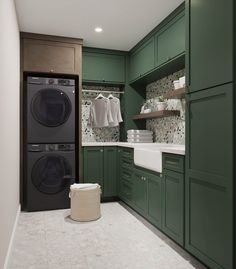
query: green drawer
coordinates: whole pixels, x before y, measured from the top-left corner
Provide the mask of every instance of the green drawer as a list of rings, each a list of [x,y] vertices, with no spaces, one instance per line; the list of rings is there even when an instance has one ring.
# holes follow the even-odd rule
[[[126,180],[130,182],[132,182],[132,170],[122,169],[121,172],[121,178],[122,180]]]
[[[125,180],[121,180],[120,193],[121,198],[125,201],[128,202],[132,202],[132,183],[128,182]]]
[[[184,156],[182,155],[171,154],[167,153],[163,153],[163,168],[166,169],[171,170],[177,172],[184,173]]]
[[[133,149],[131,148],[122,148],[122,158],[133,159]]]
[[[121,167],[125,169],[132,169],[133,167],[133,159],[129,159],[123,158],[121,160]]]

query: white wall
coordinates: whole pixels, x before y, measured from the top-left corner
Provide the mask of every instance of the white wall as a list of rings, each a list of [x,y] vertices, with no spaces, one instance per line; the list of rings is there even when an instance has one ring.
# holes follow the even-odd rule
[[[19,70],[19,32],[17,19],[15,9],[14,0],[0,0],[0,268],[3,268],[11,237],[18,208],[19,208]]]

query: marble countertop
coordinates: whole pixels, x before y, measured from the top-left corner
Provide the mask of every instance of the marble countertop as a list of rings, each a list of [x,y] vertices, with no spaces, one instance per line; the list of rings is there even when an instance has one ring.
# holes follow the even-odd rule
[[[174,154],[185,155],[185,145],[172,144],[160,143],[137,143],[119,142],[83,142],[82,145],[83,147],[92,146],[117,146],[133,148],[150,148],[158,150],[165,153],[170,153]]]

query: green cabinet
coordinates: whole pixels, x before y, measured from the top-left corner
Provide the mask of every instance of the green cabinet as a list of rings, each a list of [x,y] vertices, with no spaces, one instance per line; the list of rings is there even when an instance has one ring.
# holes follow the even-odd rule
[[[184,12],[183,12],[177,16],[176,17],[172,22],[159,32],[155,35],[155,66],[159,66],[175,58],[181,54],[185,53],[185,19]]]
[[[162,211],[163,215],[162,220],[162,228],[164,232],[181,245],[184,246],[184,174],[176,172],[169,170],[164,170],[163,182],[162,207]]]
[[[134,209],[147,219],[154,225],[160,229],[162,225],[162,189],[161,176],[157,173],[142,169],[143,168],[135,167],[133,174],[133,205]]]
[[[82,77],[83,83],[89,82],[94,83],[102,83],[121,84],[125,84],[125,55],[119,54],[115,54],[115,52],[112,52],[101,50],[101,52],[97,49],[93,51],[92,49],[85,48],[82,53],[83,68]]]
[[[132,85],[145,85],[157,79],[179,70],[184,67],[185,42],[186,30],[184,8],[184,4],[182,4],[171,14],[143,39],[140,43],[133,48],[130,53],[129,80]]]
[[[138,210],[140,212],[143,214],[146,214],[148,206],[148,179],[145,173],[144,172],[137,169],[135,169],[133,174],[134,190],[133,189],[134,195],[134,202],[135,206]]]
[[[102,196],[105,198],[113,197],[117,196],[117,179],[116,181],[117,175],[116,173],[117,169],[117,151],[116,147],[84,147],[84,183],[97,183],[101,186],[102,190]]]
[[[201,260],[211,268],[217,269],[221,268],[230,269],[236,268],[233,265],[233,240],[234,236],[233,229],[233,169],[234,165],[233,152],[234,146],[233,141],[234,137],[233,122],[234,118],[233,97],[233,84],[227,84],[207,90],[197,92],[189,95],[187,104],[186,163],[186,184],[185,188],[186,196],[186,229],[185,233],[186,237],[185,244],[186,249]]]
[[[118,195],[121,199],[129,205],[132,206],[133,204],[133,185],[134,187],[133,180],[133,149],[129,148],[118,147],[117,162],[118,166],[117,171],[118,171],[117,175],[117,179]]]
[[[103,147],[85,147],[83,153],[84,151],[84,157],[83,162],[84,160],[84,182],[87,183],[98,183],[101,187],[103,190]]]
[[[130,58],[130,80],[132,81],[142,76],[146,73],[150,71],[154,68],[154,37],[151,37],[151,38],[141,45],[138,49],[131,53]]]
[[[233,9],[234,0],[210,0],[206,1],[202,0],[186,0],[186,8],[189,28],[187,31],[188,35],[187,50],[188,48],[187,63],[187,73],[189,88],[189,92],[193,92],[212,87],[229,82],[233,81],[233,24],[234,26],[233,17]]]
[[[104,147],[104,183],[103,181],[104,187],[104,197],[115,197],[117,194],[117,183],[116,179],[117,175],[117,160],[116,147]]]
[[[162,224],[162,191],[161,176],[159,175],[155,175],[150,173],[146,176],[148,180],[148,206],[147,217],[151,223],[152,223],[161,230]]]

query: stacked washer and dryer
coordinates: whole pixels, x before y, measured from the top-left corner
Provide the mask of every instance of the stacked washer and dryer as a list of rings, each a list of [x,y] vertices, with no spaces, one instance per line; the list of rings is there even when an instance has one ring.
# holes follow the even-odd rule
[[[46,210],[64,208],[68,208],[70,204],[69,197],[69,193],[70,185],[74,183],[76,167],[75,156],[75,135],[76,131],[75,120],[75,92],[76,88],[75,84],[75,80],[62,78],[35,77],[29,76],[27,79],[27,97],[26,120],[27,129],[26,142],[27,146],[26,161],[24,184],[24,199],[25,209],[29,211]]]

